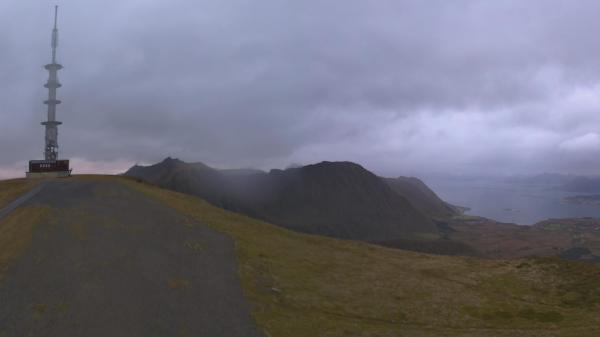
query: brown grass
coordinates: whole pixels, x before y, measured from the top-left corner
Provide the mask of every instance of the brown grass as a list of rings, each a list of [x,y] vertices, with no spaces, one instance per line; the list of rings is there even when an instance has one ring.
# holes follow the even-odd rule
[[[11,261],[18,257],[29,244],[32,238],[35,226],[48,216],[50,212],[48,208],[32,206],[18,208],[5,218],[0,221],[0,283]]]
[[[253,316],[269,336],[341,336],[582,336],[600,336],[600,307],[594,303],[577,306],[564,304],[565,297],[575,302],[600,283],[585,275],[596,275],[600,268],[590,265],[574,268],[579,274],[566,278],[552,260],[485,260],[473,258],[437,256],[390,249],[363,243],[300,234],[217,208],[198,198],[157,188],[122,178],[124,183],[169,205],[196,220],[229,235],[235,240],[240,274],[245,294],[253,304]]]
[[[0,181],[0,208],[2,208],[40,183],[40,180],[17,179],[8,180]]]

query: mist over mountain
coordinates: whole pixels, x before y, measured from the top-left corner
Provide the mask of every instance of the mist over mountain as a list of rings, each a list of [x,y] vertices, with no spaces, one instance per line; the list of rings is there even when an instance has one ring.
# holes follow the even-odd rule
[[[199,196],[218,206],[277,224],[297,231],[343,238],[371,241],[385,241],[398,238],[419,236],[424,234],[437,235],[438,229],[433,219],[442,219],[457,214],[458,210],[442,201],[419,179],[401,177],[393,179],[379,177],[357,164],[349,162],[322,162],[317,164],[280,170],[276,169],[266,172],[255,170],[218,170],[200,163],[186,163],[177,159],[168,158],[158,164],[147,166],[134,166],[124,174],[159,186]]]

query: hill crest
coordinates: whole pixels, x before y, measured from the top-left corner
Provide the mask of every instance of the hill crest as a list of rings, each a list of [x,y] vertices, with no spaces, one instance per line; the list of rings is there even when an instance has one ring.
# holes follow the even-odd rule
[[[197,195],[220,207],[239,212],[299,231],[336,237],[369,241],[385,241],[396,238],[427,235],[437,236],[438,231],[434,221],[424,212],[416,207],[400,193],[394,190],[386,180],[377,176],[360,165],[352,162],[322,162],[310,165],[247,175],[228,175],[203,164],[200,168],[195,164],[188,164],[176,159],[168,158],[158,164],[146,167],[135,166],[124,174],[155,184],[181,192]]]

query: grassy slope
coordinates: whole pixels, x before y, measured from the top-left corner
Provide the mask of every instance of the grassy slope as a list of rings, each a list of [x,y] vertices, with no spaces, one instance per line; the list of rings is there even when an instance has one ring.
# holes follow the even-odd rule
[[[484,260],[472,258],[436,256],[383,248],[368,244],[300,234],[214,207],[198,198],[123,179],[124,183],[175,208],[193,218],[232,236],[235,240],[245,294],[254,304],[253,313],[258,323],[272,336],[516,336],[599,336],[600,330],[600,267],[550,259],[538,260]]]
[[[32,236],[34,227],[44,216],[48,215],[48,209],[40,207],[28,206],[19,208],[0,221],[0,281],[1,281],[8,266],[12,259],[16,258],[27,246]],[[38,181],[22,179],[0,181],[0,208],[5,206],[38,184]]]
[[[50,210],[44,207],[28,206],[19,208],[13,212],[8,216],[0,221],[0,283],[3,278],[8,266],[12,260],[19,256],[28,245],[31,240],[35,226],[49,215]]]
[[[436,256],[383,248],[361,243],[300,234],[214,207],[198,198],[161,189],[127,179],[110,177],[81,177],[76,179],[116,179],[179,210],[190,217],[228,234],[235,239],[241,277],[245,293],[253,304],[253,316],[270,336],[478,336],[600,336],[600,267],[556,260],[484,260],[471,258]],[[0,222],[0,279],[9,262],[26,248],[36,225],[51,216],[51,210],[30,206],[18,209]],[[12,186],[12,193],[5,189],[0,190],[16,198],[18,189],[26,190],[26,181],[1,182],[0,186]]]
[[[37,185],[39,182],[39,180],[14,179],[12,180],[8,180],[0,181],[0,208],[2,208],[15,199]]]

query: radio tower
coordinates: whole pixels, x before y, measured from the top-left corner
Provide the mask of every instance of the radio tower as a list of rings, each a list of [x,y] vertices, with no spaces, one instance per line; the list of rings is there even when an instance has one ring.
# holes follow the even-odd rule
[[[43,102],[47,105],[47,121],[41,123],[45,128],[45,139],[44,160],[31,160],[29,163],[29,170],[26,177],[33,178],[56,177],[65,177],[70,176],[71,170],[69,167],[69,160],[58,160],[58,125],[63,124],[56,120],[56,106],[62,102],[57,99],[57,89],[61,87],[56,73],[64,67],[56,62],[56,55],[58,44],[58,30],[57,26],[58,12],[58,6],[55,6],[54,17],[54,27],[52,31],[52,38],[51,42],[52,52],[52,56],[51,63],[46,65],[45,68],[49,73],[49,77],[47,82],[44,86],[48,89],[48,99]]]
[[[58,159],[58,125],[63,124],[56,120],[56,106],[62,102],[57,99],[57,89],[61,87],[57,75],[58,70],[62,69],[64,67],[56,62],[56,54],[58,43],[58,31],[57,26],[58,6],[55,6],[54,27],[52,31],[52,40],[51,44],[52,50],[52,63],[46,65],[45,68],[49,73],[49,77],[48,82],[44,85],[49,91],[48,99],[44,102],[47,106],[47,121],[40,123],[45,126],[45,150],[44,152],[46,161],[54,161]]]

